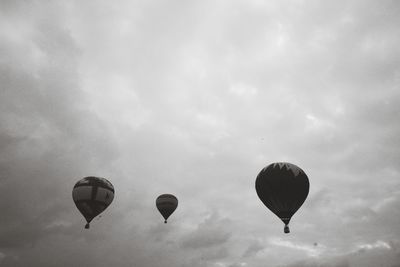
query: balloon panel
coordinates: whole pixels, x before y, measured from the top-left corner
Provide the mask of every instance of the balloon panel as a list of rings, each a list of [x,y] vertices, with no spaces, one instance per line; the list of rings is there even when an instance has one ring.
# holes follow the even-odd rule
[[[157,207],[160,212],[165,219],[166,219],[175,211],[176,207],[176,206],[172,207]]]
[[[92,198],[92,186],[78,186],[80,187],[75,187],[73,190],[73,199],[74,201],[89,200]]]
[[[86,214],[88,216],[84,216],[90,218],[95,213],[94,211],[88,203],[89,202],[82,202],[78,204],[77,205],[78,209],[80,210],[82,214]]]
[[[80,211],[87,221],[88,222],[89,222],[95,217],[105,210],[107,206],[105,204],[97,202],[98,201],[83,201],[76,203],[76,205],[79,211]]]
[[[159,199],[156,201],[156,205],[159,206],[177,206],[178,202],[176,199]]]
[[[96,200],[105,203],[107,206],[112,202],[114,197],[114,193],[108,189],[105,189],[100,187],[97,189],[97,193],[95,199]]]
[[[167,201],[171,201],[178,202],[177,198],[173,195],[169,194],[163,194],[159,196],[156,201],[161,201],[159,202]]]
[[[84,185],[100,186],[104,188],[108,188],[110,190],[114,192],[114,188],[113,186],[107,179],[99,177],[90,176],[82,179],[77,182],[74,187],[76,187]]]

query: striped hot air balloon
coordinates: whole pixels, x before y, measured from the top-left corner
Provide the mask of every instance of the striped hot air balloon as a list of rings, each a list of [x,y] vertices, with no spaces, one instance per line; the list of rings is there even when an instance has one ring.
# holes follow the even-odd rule
[[[156,200],[156,206],[159,211],[164,218],[165,219],[164,223],[167,223],[167,220],[170,215],[175,211],[178,205],[178,200],[174,195],[170,194],[161,194]]]
[[[295,213],[303,204],[309,192],[309,181],[307,176],[304,171],[297,166],[290,163],[279,162],[277,163],[273,163],[261,170],[256,179],[255,186],[258,196],[267,208],[269,209],[283,221],[285,225],[284,230],[285,234],[290,232],[288,224]]]
[[[107,179],[103,178],[90,176],[91,177],[86,177],[78,181],[75,185],[72,192],[72,197],[74,202],[78,209],[86,219],[87,223],[85,227],[87,230],[92,219],[101,213],[110,205],[113,200],[115,191],[113,186]]]

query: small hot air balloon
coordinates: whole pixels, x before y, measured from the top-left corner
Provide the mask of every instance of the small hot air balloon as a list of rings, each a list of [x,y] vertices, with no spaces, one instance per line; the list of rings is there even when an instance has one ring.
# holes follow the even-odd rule
[[[156,200],[156,206],[160,213],[161,213],[165,220],[164,223],[167,223],[167,220],[170,215],[174,212],[178,205],[178,200],[174,195],[170,194],[161,194]]]
[[[295,213],[302,205],[307,197],[309,190],[309,181],[307,176],[304,171],[294,164],[279,162],[277,163],[273,163],[261,170],[256,179],[255,186],[258,195],[264,205],[280,218],[285,223],[284,232],[289,234],[290,230],[288,224]]]
[[[101,213],[110,205],[113,200],[115,191],[113,186],[107,179],[103,178],[90,176],[91,177],[86,177],[78,181],[75,185],[72,192],[72,197],[74,202],[78,209],[86,219],[87,223],[84,228],[89,229],[89,224],[93,219],[95,217]]]

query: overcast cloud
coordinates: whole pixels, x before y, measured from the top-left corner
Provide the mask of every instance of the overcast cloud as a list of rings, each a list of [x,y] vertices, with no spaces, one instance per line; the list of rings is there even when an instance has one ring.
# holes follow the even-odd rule
[[[400,260],[400,7],[399,1],[259,1],[158,1],[20,1],[2,0],[0,7],[0,266],[38,266],[235,267],[317,267],[398,267]],[[301,167],[310,178],[310,193],[304,205],[292,219],[290,235],[284,235],[281,221],[262,205],[254,189],[255,177],[264,166],[277,161],[291,162]],[[72,201],[71,190],[76,181],[90,175],[105,177],[113,183],[116,193],[114,201],[99,219],[95,219],[90,230],[83,229],[84,221]],[[172,193],[178,197],[179,205],[166,226],[155,207],[155,198],[161,193]]]

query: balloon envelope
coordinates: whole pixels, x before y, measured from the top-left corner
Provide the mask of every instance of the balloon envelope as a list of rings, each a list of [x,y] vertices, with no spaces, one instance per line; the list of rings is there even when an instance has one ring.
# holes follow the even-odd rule
[[[165,220],[164,222],[167,223],[167,220],[170,215],[175,211],[178,205],[178,200],[174,195],[170,194],[161,194],[156,200],[156,206],[160,213],[161,213]]]
[[[115,191],[113,186],[107,179],[103,178],[90,176],[91,177],[86,177],[78,181],[75,185],[72,192],[72,197],[74,202],[78,209],[82,214],[85,218],[87,222],[85,228],[89,228],[89,224],[92,220],[95,217],[101,213],[110,205],[113,200]]]
[[[302,205],[307,197],[309,190],[309,181],[307,176],[304,171],[294,164],[279,162],[277,163],[273,163],[261,170],[256,179],[255,187],[258,195],[264,205],[280,218],[285,224],[285,233],[289,232],[288,224],[289,224],[291,218]]]

